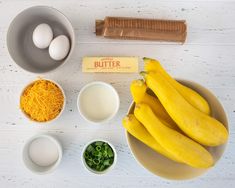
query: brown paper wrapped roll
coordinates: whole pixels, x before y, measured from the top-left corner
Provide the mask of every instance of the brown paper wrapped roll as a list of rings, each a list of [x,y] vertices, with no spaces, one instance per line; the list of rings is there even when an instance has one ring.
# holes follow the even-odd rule
[[[184,20],[166,20],[146,19],[132,18],[112,17],[107,17],[103,20],[96,20],[96,36],[103,36],[107,38],[127,39],[144,40],[154,40],[163,41],[180,42],[184,43],[186,38],[187,32],[187,28],[186,24]]]

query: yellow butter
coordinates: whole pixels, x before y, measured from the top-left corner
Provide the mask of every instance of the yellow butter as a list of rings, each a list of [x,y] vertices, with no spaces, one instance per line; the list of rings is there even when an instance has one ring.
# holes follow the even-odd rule
[[[83,58],[82,67],[82,72],[107,72],[126,73],[131,73],[138,72],[138,57],[85,57]]]

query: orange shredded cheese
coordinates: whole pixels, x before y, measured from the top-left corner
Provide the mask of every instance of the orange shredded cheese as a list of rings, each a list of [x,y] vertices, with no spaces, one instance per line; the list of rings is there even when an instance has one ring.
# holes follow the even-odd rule
[[[55,84],[50,81],[41,79],[34,82],[25,89],[20,99],[20,107],[26,115],[28,115],[30,119],[40,122],[44,122],[49,121],[57,117],[58,115],[61,111],[63,107],[64,103],[64,97],[62,92],[60,88]]]

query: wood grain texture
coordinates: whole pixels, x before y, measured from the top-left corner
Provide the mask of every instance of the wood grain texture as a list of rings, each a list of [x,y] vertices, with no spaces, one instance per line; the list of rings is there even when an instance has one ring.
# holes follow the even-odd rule
[[[184,1],[176,0],[162,1],[150,0],[146,1],[134,0],[99,0],[95,1],[89,0],[59,0],[55,1],[43,0],[0,0],[0,109],[0,188],[15,187],[19,188],[32,187],[55,188],[72,187],[152,187],[182,188],[193,187],[208,188],[233,187],[235,183],[235,126],[235,69],[235,23],[235,1]],[[129,91],[129,85],[132,79],[140,78],[138,74],[89,74],[81,74],[81,61],[83,56],[93,56],[103,55],[124,56],[140,56],[140,69],[144,66],[141,58],[145,56],[159,59],[163,65],[174,77],[187,79],[195,81],[210,89],[219,99],[224,106],[229,119],[230,131],[230,140],[224,156],[213,169],[203,176],[194,180],[186,181],[168,181],[153,175],[139,165],[134,159],[128,147],[120,120],[125,114],[132,100]],[[52,73],[41,75],[28,73],[18,67],[13,61],[8,54],[5,40],[8,27],[12,19],[21,11],[33,5],[47,5],[52,6],[60,10],[71,20],[76,32],[77,42],[75,52],[69,63]],[[176,19],[186,19],[188,26],[188,35],[186,43],[182,45],[161,42],[131,41],[112,40],[95,37],[94,31],[95,19],[101,19],[107,16],[131,16],[151,18]],[[40,125],[30,122],[23,117],[18,107],[20,93],[23,87],[38,76],[42,76],[58,81],[64,89],[67,99],[65,111],[57,121],[47,125]],[[111,122],[100,125],[92,125],[83,120],[77,111],[76,104],[77,95],[82,86],[94,80],[99,80],[111,83],[117,90],[120,96],[121,102],[119,113]],[[64,148],[64,156],[62,164],[53,174],[42,176],[33,175],[24,167],[21,161],[21,151],[25,141],[34,134],[43,132],[57,136]],[[116,168],[109,174],[102,176],[95,176],[87,172],[83,167],[80,159],[83,146],[90,140],[98,137],[108,139],[115,145],[118,153],[118,160]]]

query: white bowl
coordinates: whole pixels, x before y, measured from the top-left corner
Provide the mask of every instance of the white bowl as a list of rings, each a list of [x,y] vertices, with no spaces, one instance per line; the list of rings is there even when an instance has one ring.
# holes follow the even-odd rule
[[[89,83],[83,87],[80,91],[78,95],[77,102],[77,104],[78,110],[83,118],[89,122],[94,123],[98,123],[100,124],[108,121],[112,119],[117,113],[119,109],[120,103],[120,101],[119,96],[117,92],[113,86],[107,83],[99,81],[97,81]],[[116,104],[115,109],[111,114],[112,115],[105,117],[107,118],[101,119],[97,119],[89,117],[89,115],[85,113],[82,107],[81,102],[81,98],[85,91],[92,86],[96,86],[105,87],[109,88],[112,93]]]
[[[24,146],[22,154],[23,162],[24,164],[31,172],[42,175],[43,174],[51,173],[52,172],[58,167],[61,162],[63,153],[62,147],[58,140],[51,136],[50,135],[40,134],[41,135],[36,135],[32,137],[28,140],[27,141]],[[34,163],[31,159],[29,155],[29,148],[32,142],[36,139],[38,139],[39,138],[45,138],[54,143],[58,151],[58,159],[52,164],[48,166],[40,166]]]
[[[20,95],[20,97],[22,96],[26,88],[32,84],[36,81],[42,79],[42,80],[46,80],[51,82],[58,86],[62,93],[64,100],[63,106],[60,112],[55,118],[48,121],[42,122],[37,121],[32,119],[20,108],[21,112],[25,115],[25,117],[31,121],[38,123],[42,123],[43,124],[51,122],[56,120],[60,117],[64,110],[66,102],[66,97],[63,89],[56,81],[48,79],[42,78],[38,78],[40,79],[37,79],[31,82],[25,86]],[[20,104],[19,105],[20,107]]]
[[[109,141],[102,139],[95,139],[90,141],[89,141],[84,147],[82,151],[81,158],[83,164],[86,170],[91,173],[99,175],[105,174],[111,171],[115,166],[117,162],[117,153],[115,148]],[[91,144],[95,142],[98,142],[96,141],[101,141],[107,143],[112,149],[114,153],[114,160],[112,165],[108,168],[103,171],[96,171],[92,169],[87,165],[83,155],[84,155],[84,153],[87,147]]]

